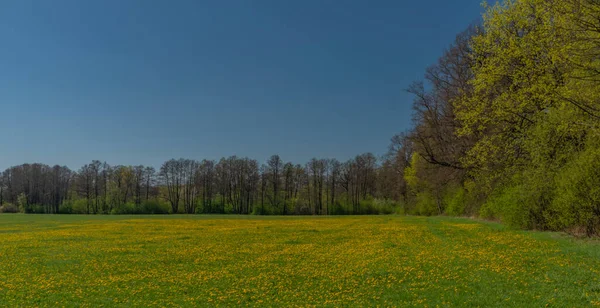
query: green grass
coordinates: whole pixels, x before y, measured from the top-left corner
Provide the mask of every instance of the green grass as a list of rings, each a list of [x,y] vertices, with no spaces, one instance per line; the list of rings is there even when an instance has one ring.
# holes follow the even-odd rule
[[[0,306],[234,306],[238,305],[293,306],[494,306],[537,307],[541,306],[574,307],[600,305],[600,244],[592,240],[578,240],[556,233],[525,232],[508,229],[499,224],[478,222],[465,219],[390,216],[300,217],[211,216],[90,216],[10,215],[0,215]]]

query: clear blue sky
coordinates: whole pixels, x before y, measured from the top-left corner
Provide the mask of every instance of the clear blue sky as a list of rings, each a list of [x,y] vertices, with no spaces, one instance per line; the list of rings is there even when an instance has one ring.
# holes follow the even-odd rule
[[[0,168],[27,162],[67,165],[75,170],[95,158],[114,164],[141,164],[157,166],[169,158],[216,159],[234,154],[264,161],[272,154],[278,154],[286,161],[303,163],[312,157],[334,157],[344,160],[364,152],[384,153],[393,134],[410,127],[411,97],[402,91],[413,81],[422,78],[426,67],[434,63],[458,33],[481,17],[481,0],[340,1],[314,0],[288,1],[246,1],[56,0],[50,1],[0,0]]]

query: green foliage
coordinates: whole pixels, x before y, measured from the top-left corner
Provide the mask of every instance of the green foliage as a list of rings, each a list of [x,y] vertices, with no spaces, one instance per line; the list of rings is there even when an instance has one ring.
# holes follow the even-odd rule
[[[414,153],[412,156],[410,165],[405,168],[404,172],[404,176],[411,192],[415,196],[413,201],[414,205],[410,212],[412,214],[428,216],[441,214],[440,210],[441,206],[441,201],[435,195],[435,190],[431,187],[431,183],[425,174],[420,172],[426,167],[427,163],[422,159],[418,153]]]
[[[509,225],[516,228],[537,229],[544,230],[549,228],[546,219],[546,215],[554,194],[553,173],[542,169],[532,169],[516,175],[502,185],[498,186],[481,208],[480,215],[485,218],[497,218]]]
[[[411,157],[410,165],[405,168],[404,173],[404,177],[408,185],[413,191],[418,189],[420,185],[420,180],[417,174],[417,170],[418,166],[422,161],[418,153],[414,153]]]
[[[600,148],[593,146],[581,153],[572,161],[565,166],[557,178],[557,196],[552,203],[551,209],[547,214],[547,218],[551,226],[556,229],[570,229],[579,227],[588,235],[600,235]]]
[[[401,214],[403,213],[403,209],[401,205],[397,202],[392,200],[386,199],[374,199],[372,205],[372,210],[374,214]]]
[[[438,201],[429,191],[423,191],[416,194],[416,202],[414,211],[416,215],[430,216],[440,214],[438,207]]]
[[[143,214],[168,214],[170,210],[170,206],[168,203],[155,200],[150,200],[140,203],[142,204],[137,204],[130,202],[117,206],[112,209],[111,214],[120,215]]]
[[[59,206],[59,214],[73,214],[73,200],[68,200],[64,202]]]
[[[467,60],[457,64],[471,73],[467,82],[457,85],[444,81],[442,86],[432,79],[432,90],[426,93],[418,92],[415,108],[419,115],[413,134],[414,145],[410,163],[404,170],[404,178],[410,189],[410,213],[421,215],[436,215],[442,213],[458,216],[478,214],[486,218],[499,219],[511,226],[530,229],[557,230],[583,228],[588,235],[597,234],[600,223],[600,200],[599,143],[590,140],[600,129],[598,100],[600,61],[595,51],[600,47],[600,3],[584,1],[516,0],[486,6],[482,28],[471,37]],[[460,169],[469,173],[454,173],[453,166],[439,161],[435,154],[460,153]],[[465,144],[447,144],[441,141],[454,140],[440,132],[453,130]],[[439,60],[440,65],[457,63],[450,53]],[[436,96],[440,92],[447,93],[450,87],[450,96]]]
[[[138,210],[135,204],[131,202],[126,203],[116,206],[114,206],[110,214],[121,215],[134,214],[138,214],[137,211]]]
[[[443,200],[445,210],[445,214],[452,216],[473,216],[478,214],[480,209],[481,201],[487,199],[484,195],[483,188],[472,181],[468,180],[461,184],[450,185],[446,190]]]
[[[167,202],[160,200],[150,200],[144,201],[139,205],[131,202],[114,206],[109,214],[118,214],[116,215],[125,214],[169,214],[170,210],[170,206]],[[62,203],[59,208],[59,214],[86,214],[88,202],[84,197],[79,199],[68,200]]]
[[[287,215],[313,215],[313,210],[306,198],[302,198],[292,198],[287,200],[286,207]],[[283,205],[277,209],[266,202],[264,205],[255,205],[254,213],[260,215],[283,215]],[[331,213],[332,208],[328,209]]]
[[[26,213],[35,214],[42,214],[46,213],[46,212],[43,205],[37,204],[32,204],[26,207]]]
[[[252,214],[255,215],[269,215],[268,206],[267,206],[258,205],[254,207],[253,210]]]
[[[493,219],[494,218],[498,218],[510,226],[521,228],[527,228],[529,224],[528,210],[524,206],[528,204],[526,195],[527,191],[525,190],[523,185],[513,185],[502,189],[488,199],[481,209],[480,214],[483,218]]]
[[[0,213],[19,213],[19,207],[13,204],[9,203],[5,203],[4,205],[0,207]]]
[[[446,208],[445,213],[452,216],[461,216],[466,214],[465,208],[467,201],[465,189],[461,186],[451,189],[447,192],[443,202],[446,204]]]
[[[333,215],[350,215],[351,211],[349,206],[339,201],[337,202],[331,206],[330,210],[330,214]]]
[[[65,202],[61,207],[60,212],[74,214],[87,214],[87,200],[85,199],[76,199],[74,200],[70,200]]]
[[[223,209],[225,214],[232,214],[234,212],[233,209],[233,205],[231,203],[227,202],[224,203]],[[184,212],[180,210],[180,213],[182,213]]]
[[[23,213],[34,214],[40,214],[45,213],[44,207],[42,205],[36,204],[29,204],[27,198],[27,196],[23,193],[22,193],[17,197],[17,201],[19,212]]]
[[[169,204],[165,202],[162,202],[158,200],[149,200],[142,202],[139,206],[139,211],[143,213],[144,214],[169,214],[170,208]]]
[[[360,215],[369,214],[377,214],[375,213],[374,204],[374,198],[370,196],[368,198],[364,199],[359,202],[358,213],[354,213],[357,214],[362,214]]]
[[[29,211],[27,197],[24,193],[21,193],[17,198],[17,204],[20,212],[22,213],[26,213]]]

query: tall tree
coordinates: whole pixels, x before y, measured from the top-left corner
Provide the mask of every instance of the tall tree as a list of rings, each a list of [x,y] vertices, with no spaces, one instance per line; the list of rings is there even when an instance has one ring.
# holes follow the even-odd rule
[[[279,197],[280,193],[281,181],[281,175],[283,163],[279,156],[280,155],[274,155],[270,157],[267,163],[268,172],[269,176],[269,183],[270,181],[272,192],[271,190],[272,195],[267,195],[270,201],[271,207],[275,210],[280,210],[280,201]]]
[[[172,213],[176,214],[179,210],[180,199],[181,195],[181,188],[183,183],[183,179],[182,175],[183,171],[182,160],[171,159],[162,165],[160,171],[160,176],[161,176],[163,185],[167,188],[167,199],[171,205]]]
[[[156,171],[154,167],[153,167],[147,166],[149,167],[145,167],[143,171],[145,199],[147,202],[149,199],[151,194],[153,194],[153,188],[155,184],[156,180]]]
[[[199,182],[199,189],[202,193],[202,205],[204,213],[213,213],[212,202],[214,197],[215,175],[215,162],[208,160],[203,160],[199,167],[199,173],[200,173],[198,178]]]
[[[186,213],[190,214],[195,213],[198,192],[197,187],[197,177],[199,176],[198,167],[198,163],[194,160],[185,159],[180,161],[181,167],[182,188],[184,209]]]
[[[94,174],[93,166],[86,164],[79,170],[78,175],[78,191],[81,196],[86,199],[86,213],[91,214],[92,204]]]

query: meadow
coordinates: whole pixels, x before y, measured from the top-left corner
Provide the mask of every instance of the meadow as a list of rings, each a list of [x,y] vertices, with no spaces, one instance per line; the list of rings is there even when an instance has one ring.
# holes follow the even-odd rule
[[[317,306],[455,306],[576,307],[600,305],[600,245],[597,241],[574,239],[561,234],[511,230],[499,224],[454,218],[390,216],[299,217],[215,216],[81,216],[0,214],[0,306]]]

